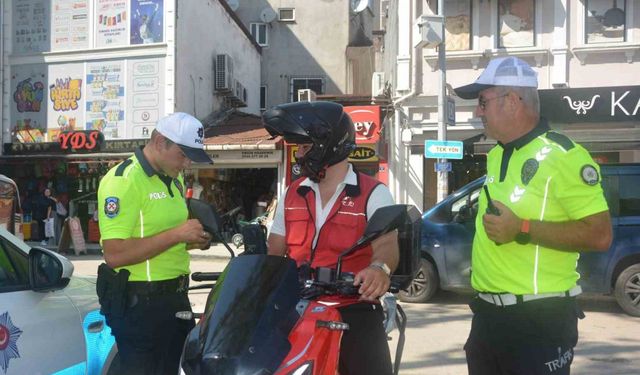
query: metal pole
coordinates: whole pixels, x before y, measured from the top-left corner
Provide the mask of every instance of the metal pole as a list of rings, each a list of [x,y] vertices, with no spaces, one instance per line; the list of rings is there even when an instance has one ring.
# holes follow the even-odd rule
[[[438,141],[447,141],[447,126],[445,122],[446,111],[445,107],[446,103],[446,57],[445,36],[445,32],[442,33],[442,42],[438,47],[438,62],[440,74],[440,87],[438,95]],[[446,198],[448,191],[448,172],[441,169],[437,173],[437,201],[439,202]],[[443,22],[445,22],[444,7],[444,0],[438,0],[438,15],[443,16]],[[448,159],[439,159],[439,163],[446,163]]]

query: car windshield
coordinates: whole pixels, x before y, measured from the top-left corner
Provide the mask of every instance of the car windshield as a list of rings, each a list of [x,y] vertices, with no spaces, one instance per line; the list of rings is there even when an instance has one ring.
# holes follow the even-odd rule
[[[299,317],[296,311],[296,305],[299,299],[298,275],[295,262],[289,258],[264,255],[247,255],[234,258],[228,265],[208,299],[200,333],[203,366],[217,374],[244,373],[243,369],[267,369],[275,371],[291,348],[287,338],[289,332]]]

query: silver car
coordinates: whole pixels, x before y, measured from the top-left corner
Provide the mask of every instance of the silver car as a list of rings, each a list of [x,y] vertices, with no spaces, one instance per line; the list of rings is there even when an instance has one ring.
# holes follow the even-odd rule
[[[0,227],[0,374],[106,374],[117,353],[114,339],[104,317],[100,313],[94,278],[73,276],[73,264],[66,258],[52,251],[35,247],[31,248],[6,230]]]

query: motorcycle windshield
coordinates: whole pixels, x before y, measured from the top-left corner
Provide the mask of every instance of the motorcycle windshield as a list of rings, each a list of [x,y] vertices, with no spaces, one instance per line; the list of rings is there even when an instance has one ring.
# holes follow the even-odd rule
[[[185,351],[183,367],[186,373],[201,374],[251,374],[272,373],[278,368],[290,350],[288,335],[299,317],[295,307],[299,299],[298,275],[295,261],[288,258],[260,254],[240,256],[231,261],[209,296],[202,321],[197,328],[199,334],[191,334],[185,346]],[[198,345],[193,345],[189,340],[198,341]]]

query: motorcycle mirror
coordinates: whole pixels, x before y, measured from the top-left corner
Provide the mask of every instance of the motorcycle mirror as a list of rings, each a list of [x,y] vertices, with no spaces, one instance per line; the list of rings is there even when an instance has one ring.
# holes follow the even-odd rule
[[[221,219],[217,212],[215,207],[204,201],[197,199],[188,199],[188,206],[191,216],[199,220],[205,231],[209,232],[213,237],[221,241],[230,253],[233,258],[235,255],[233,251],[228,245],[224,239],[220,231],[221,225]]]
[[[398,204],[382,207],[377,209],[368,221],[363,235],[355,244],[339,255],[336,271],[336,275],[339,279],[341,275],[342,258],[352,253],[381,236],[398,228],[403,224],[407,213],[407,205]]]

